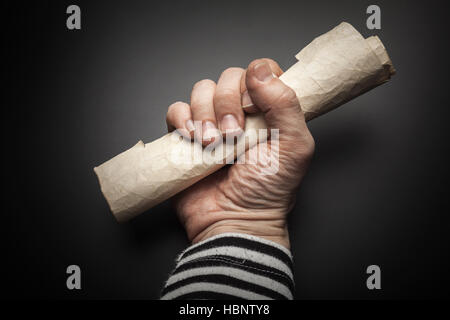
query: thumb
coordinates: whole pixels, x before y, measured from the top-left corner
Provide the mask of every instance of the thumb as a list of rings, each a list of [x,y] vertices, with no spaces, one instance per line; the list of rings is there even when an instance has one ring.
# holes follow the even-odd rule
[[[301,110],[299,102],[294,91],[286,85],[278,78],[274,74],[269,63],[262,59],[258,59],[250,63],[246,73],[246,86],[252,101],[257,108],[264,113],[266,121],[270,129],[279,129],[280,136],[280,140],[292,140],[301,138],[310,135],[306,125],[304,116]]]

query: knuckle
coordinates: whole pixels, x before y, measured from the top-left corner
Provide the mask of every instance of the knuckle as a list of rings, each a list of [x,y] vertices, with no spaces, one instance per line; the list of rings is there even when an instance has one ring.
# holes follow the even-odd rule
[[[167,115],[171,114],[177,110],[178,108],[183,107],[188,104],[185,103],[180,101],[179,101],[176,102],[171,104],[168,108]]]
[[[245,70],[239,67],[230,67],[228,68],[223,71],[221,76],[229,74],[237,73],[241,73]]]
[[[167,110],[167,114],[169,114],[173,112],[173,111],[176,107],[179,102],[174,102],[176,103],[172,103],[171,106],[170,104]]]
[[[170,112],[170,108],[166,114],[166,121],[167,123],[171,123],[172,122],[173,114],[174,113]]]
[[[229,111],[236,108],[240,108],[240,94],[237,92],[232,91],[234,90],[228,89],[230,90],[225,90],[220,93],[216,94],[214,97],[214,107],[216,111],[220,113],[224,112]]]
[[[238,93],[231,89],[224,89],[219,92],[216,92],[215,96],[214,94],[214,105],[228,105],[232,104],[233,99],[235,99],[236,98]]]
[[[179,113],[181,111],[186,108],[190,108],[188,104],[184,102],[179,101],[174,103],[169,106],[166,115],[166,123],[171,124],[172,124],[177,121],[176,120]]]
[[[215,82],[209,79],[204,79],[199,81],[198,81],[194,84],[193,89],[194,89],[207,86],[215,86]]]

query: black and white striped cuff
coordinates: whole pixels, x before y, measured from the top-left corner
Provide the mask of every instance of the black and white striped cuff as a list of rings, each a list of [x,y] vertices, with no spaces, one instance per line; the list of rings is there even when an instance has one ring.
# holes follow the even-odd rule
[[[161,299],[165,300],[178,299],[248,299],[252,300],[279,299],[293,299],[294,284],[292,270],[292,257],[290,251],[277,243],[250,235],[235,233],[225,233],[207,239],[188,248],[178,257],[176,267],[163,289]]]

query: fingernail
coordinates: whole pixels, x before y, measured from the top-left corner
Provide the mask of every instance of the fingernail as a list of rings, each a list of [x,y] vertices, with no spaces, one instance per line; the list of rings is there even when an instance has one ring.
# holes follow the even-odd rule
[[[195,127],[193,122],[190,118],[189,120],[187,120],[185,124],[186,128],[188,131],[190,133],[195,130]]]
[[[242,130],[239,125],[237,119],[232,114],[228,114],[223,117],[221,121],[220,126],[221,131],[227,134],[231,134],[235,135],[240,133]]]
[[[202,130],[203,132],[203,139],[204,141],[208,141],[211,140],[220,135],[218,130],[214,123],[210,121],[205,121],[203,124]]]
[[[253,103],[247,90],[242,94],[242,103],[241,103],[243,108],[249,107],[249,106],[253,105]]]
[[[260,62],[262,63],[257,64],[254,68],[255,75],[258,80],[263,82],[267,82],[274,78],[272,71],[268,63],[264,62]]]

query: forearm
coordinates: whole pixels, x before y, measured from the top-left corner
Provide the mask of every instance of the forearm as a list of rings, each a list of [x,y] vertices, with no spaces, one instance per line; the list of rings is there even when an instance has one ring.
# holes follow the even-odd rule
[[[293,299],[294,284],[292,270],[292,257],[290,251],[277,243],[249,235],[236,233],[225,233],[207,239],[189,247],[178,258],[175,270],[169,278],[163,290],[161,299],[165,300],[176,299]]]

